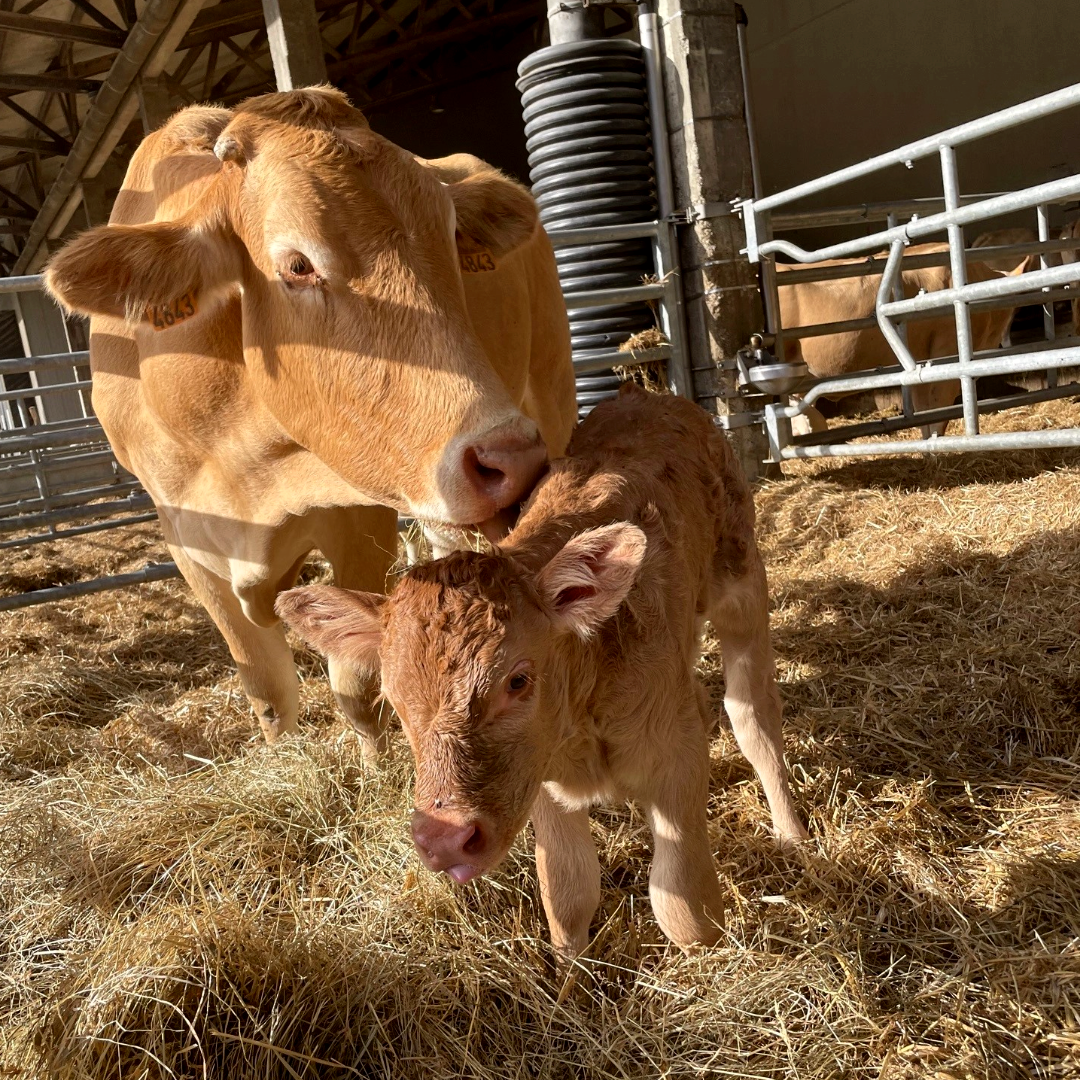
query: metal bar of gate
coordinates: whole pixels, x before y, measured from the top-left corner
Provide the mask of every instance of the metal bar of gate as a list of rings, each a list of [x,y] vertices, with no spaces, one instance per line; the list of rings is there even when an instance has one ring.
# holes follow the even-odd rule
[[[119,575],[102,577],[97,579],[41,589],[6,597],[0,597],[0,612],[9,611],[42,603],[92,594],[128,586],[179,577],[180,573],[175,563],[167,562],[158,564],[152,564],[140,571]]]
[[[786,267],[778,277],[779,287],[790,287],[798,284],[873,275],[884,271],[887,255],[883,257],[867,256],[865,260],[838,266]],[[985,262],[990,259],[1037,254],[1044,256],[1048,253],[1080,249],[1080,240],[1055,240],[965,249],[966,262]],[[950,252],[942,252],[903,256],[902,264],[903,270],[949,265]]]
[[[850,241],[831,245],[810,252],[785,240],[773,240],[757,245],[749,245],[746,252],[753,262],[763,255],[784,254],[800,262],[817,262],[865,253],[868,249],[889,247],[897,239],[912,241],[941,233],[951,225],[961,226],[1027,209],[1032,209],[1042,203],[1074,198],[1080,195],[1080,175],[1074,175],[979,202],[960,206],[956,209],[916,220]],[[761,207],[753,204],[747,206],[747,212],[761,213]]]
[[[1076,84],[955,127],[821,177],[767,197],[755,203],[758,210],[772,209],[869,174],[891,165],[906,165],[910,162],[939,152],[942,146],[957,147],[971,141],[1080,104],[1080,84]]]

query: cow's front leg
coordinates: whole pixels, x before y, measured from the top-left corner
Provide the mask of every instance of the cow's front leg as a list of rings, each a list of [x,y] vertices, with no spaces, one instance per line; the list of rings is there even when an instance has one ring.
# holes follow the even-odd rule
[[[296,729],[299,706],[298,680],[292,652],[287,643],[282,624],[266,627],[258,626],[247,618],[229,582],[212,573],[191,559],[181,547],[170,544],[170,550],[180,571],[223,635],[235,662],[245,691],[258,718],[262,732],[268,742]]]
[[[320,541],[320,547],[333,568],[335,585],[352,590],[381,593],[386,590],[386,577],[397,555],[397,513],[384,507],[366,506],[341,511],[340,518]],[[379,689],[379,671],[330,657],[328,661],[329,681],[337,702],[350,725],[359,736],[364,757],[372,762],[382,756],[388,747],[389,709],[377,700]]]
[[[537,870],[541,894],[554,948],[563,961],[572,960],[584,951],[588,945],[590,924],[600,902],[600,867],[590,829],[588,810],[567,811],[558,806],[542,787],[532,810]]]
[[[723,901],[712,857],[707,827],[707,801],[709,777],[708,740],[695,695],[685,703],[665,741],[664,754],[638,794],[655,841],[649,884],[650,898],[655,917],[664,933],[680,947],[717,942],[723,923]]]

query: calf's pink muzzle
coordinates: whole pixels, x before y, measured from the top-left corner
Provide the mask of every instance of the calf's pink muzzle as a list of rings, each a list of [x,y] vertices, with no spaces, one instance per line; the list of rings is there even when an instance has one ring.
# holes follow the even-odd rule
[[[488,845],[487,834],[479,821],[474,820],[461,823],[430,815],[420,810],[414,810],[411,821],[413,840],[421,860],[428,869],[438,872],[444,872],[460,885],[482,874],[486,868],[480,864]]]

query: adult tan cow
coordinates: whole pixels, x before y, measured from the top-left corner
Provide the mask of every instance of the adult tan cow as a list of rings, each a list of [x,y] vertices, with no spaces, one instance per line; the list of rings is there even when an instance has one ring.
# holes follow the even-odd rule
[[[575,420],[569,335],[551,250],[527,191],[475,159],[451,161],[452,179],[372,132],[362,115],[338,91],[318,88],[253,98],[234,111],[192,106],[144,140],[134,156],[109,224],[80,235],[52,259],[45,280],[64,306],[90,315],[94,406],[121,463],[140,478],[158,508],[166,540],[185,578],[224,634],[267,739],[296,727],[299,691],[293,659],[272,606],[313,548],[323,552],[343,586],[379,590],[396,552],[396,510],[452,526],[492,521],[531,489],[550,451],[561,453]],[[372,752],[382,743],[370,672],[334,663],[329,674],[338,701]]]
[[[793,266],[778,264],[781,324],[787,328],[873,317],[882,274],[803,283],[784,288],[782,278]],[[802,362],[820,379],[897,364],[896,358],[877,326],[849,332],[785,341],[785,358],[790,362]],[[957,354],[954,316],[950,313],[907,322],[907,344],[912,357],[917,361]],[[1014,308],[971,313],[972,344],[975,351],[997,348],[1011,322]],[[904,296],[908,297],[952,287],[951,269],[946,265],[903,270]],[[960,392],[959,381],[921,384],[912,388],[913,406],[919,411],[950,405]],[[1024,271],[1030,263],[1030,258],[1012,259],[1012,270],[996,269],[976,260],[967,262],[968,282],[978,282]],[[904,254],[911,256],[948,252],[948,244],[935,243],[912,246]],[[816,262],[813,267],[856,266],[866,262],[865,258]]]

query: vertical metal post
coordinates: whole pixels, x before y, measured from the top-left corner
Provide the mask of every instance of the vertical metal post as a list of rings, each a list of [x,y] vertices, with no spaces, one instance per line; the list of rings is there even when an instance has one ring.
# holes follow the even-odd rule
[[[911,390],[910,386],[905,385],[901,387],[902,409],[904,415],[910,417],[913,412],[913,406]],[[892,286],[892,301],[905,299],[902,265],[900,271],[896,276]],[[908,342],[907,323],[903,321],[896,328],[906,347]],[[898,223],[896,212],[890,212],[887,216],[887,229],[895,228]]]
[[[959,186],[954,147],[946,145],[940,148],[944,198],[946,211],[953,211],[959,208]],[[962,227],[954,224],[948,227],[952,288],[960,288],[966,284],[965,246]],[[972,361],[972,342],[969,310],[965,302],[957,301],[954,305],[958,356],[961,367]],[[968,436],[976,435],[979,431],[976,393],[974,381],[971,377],[961,374],[961,384],[965,431]]]
[[[639,38],[644,54],[657,196],[659,225],[653,244],[657,276],[664,285],[665,291],[660,303],[661,328],[671,346],[671,356],[667,365],[668,380],[671,391],[693,400],[693,385],[686,345],[681,275],[677,254],[677,238],[672,217],[674,210],[674,190],[663,83],[658,21],[653,0],[638,5]]]
[[[1043,314],[1044,334],[1046,341],[1055,341],[1056,333],[1054,314],[1054,300],[1048,300],[1043,306]],[[1040,204],[1036,209],[1037,217],[1038,239],[1041,243],[1049,242],[1050,237],[1048,208],[1046,204]],[[1058,368],[1048,368],[1045,374],[1047,388],[1055,388],[1058,383]],[[1049,265],[1047,253],[1043,251],[1040,255],[1040,269],[1046,270]]]

